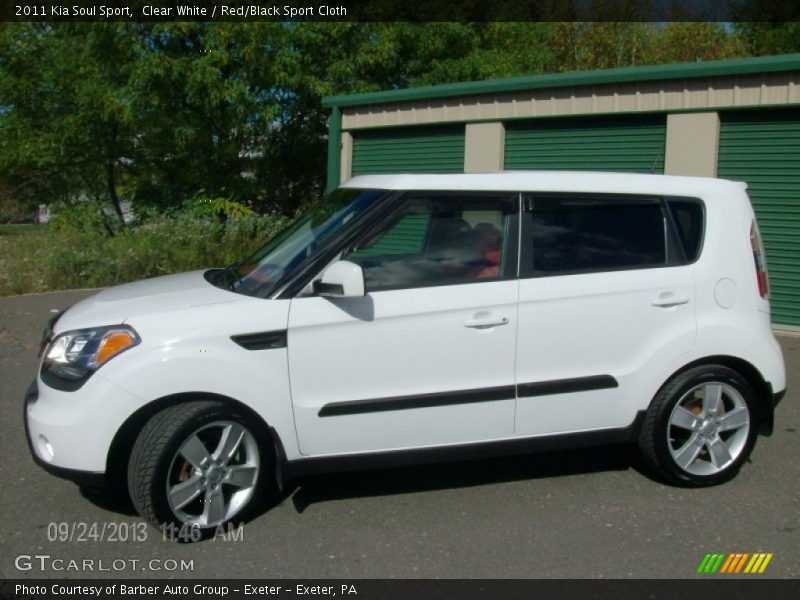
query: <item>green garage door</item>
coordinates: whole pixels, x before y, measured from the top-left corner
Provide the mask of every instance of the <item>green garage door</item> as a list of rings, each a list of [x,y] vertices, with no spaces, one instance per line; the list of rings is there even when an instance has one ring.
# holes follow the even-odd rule
[[[718,171],[718,177],[748,182],[748,194],[753,202],[765,246],[770,279],[773,323],[800,327],[800,110],[771,110],[763,112],[756,111],[722,113],[721,120]]]
[[[666,115],[625,115],[584,118],[563,118],[507,123],[506,128],[505,169],[557,169],[663,173],[666,136]]]
[[[452,127],[404,127],[359,131],[353,132],[352,176],[375,173],[463,173],[465,145],[465,129],[463,125]]]

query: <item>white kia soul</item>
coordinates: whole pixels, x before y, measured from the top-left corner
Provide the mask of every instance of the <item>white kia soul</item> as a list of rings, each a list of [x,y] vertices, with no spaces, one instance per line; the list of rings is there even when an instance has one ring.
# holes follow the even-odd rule
[[[490,174],[361,176],[351,179],[245,261],[232,267],[162,277],[108,289],[80,302],[53,319],[44,334],[41,369],[26,398],[26,427],[33,457],[46,470],[79,482],[125,486],[141,516],[156,524],[188,526],[202,532],[247,515],[270,487],[296,475],[319,471],[516,452],[565,445],[635,442],[660,478],[678,485],[709,486],[732,478],[750,454],[758,432],[771,432],[774,407],[785,392],[785,371],[780,348],[771,331],[766,264],[755,218],[743,184],[720,180],[649,175],[560,172],[511,172]]]

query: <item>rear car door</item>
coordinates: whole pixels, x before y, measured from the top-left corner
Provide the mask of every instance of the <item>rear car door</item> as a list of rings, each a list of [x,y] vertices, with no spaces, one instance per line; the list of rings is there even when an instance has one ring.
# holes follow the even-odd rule
[[[526,197],[521,248],[521,268],[518,349],[516,363],[518,394],[515,428],[516,435],[538,435],[625,426],[631,423],[643,401],[641,395],[663,366],[692,348],[696,331],[694,285],[688,266],[687,251],[673,230],[673,219],[663,198],[651,196],[563,194],[539,194]]]
[[[405,195],[392,213],[343,251],[341,258],[359,264],[364,272],[367,294],[362,298],[325,298],[302,294],[291,301],[288,333],[289,367],[297,433],[302,454],[312,455],[401,449],[506,438],[513,435],[515,399],[514,376],[518,282],[516,277],[520,205],[516,194],[418,193]]]

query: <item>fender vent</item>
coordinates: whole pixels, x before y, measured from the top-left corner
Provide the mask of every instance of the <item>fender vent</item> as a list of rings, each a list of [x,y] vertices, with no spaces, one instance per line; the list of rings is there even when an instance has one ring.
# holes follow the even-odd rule
[[[244,348],[248,350],[261,350],[283,348],[287,347],[287,333],[284,329],[280,331],[274,331],[235,335],[231,337],[232,341]]]

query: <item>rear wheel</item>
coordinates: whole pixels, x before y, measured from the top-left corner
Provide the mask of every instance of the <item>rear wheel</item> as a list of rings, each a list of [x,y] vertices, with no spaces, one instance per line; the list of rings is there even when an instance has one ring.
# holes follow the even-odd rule
[[[128,485],[131,498],[138,512],[155,526],[171,525],[169,533],[180,533],[177,537],[195,539],[214,531],[226,523],[243,519],[256,506],[273,474],[273,460],[264,439],[258,440],[257,430],[244,414],[221,402],[201,401],[182,404],[165,409],[151,418],[140,433],[134,445],[128,469]]]
[[[640,437],[639,444],[645,458],[657,472],[672,483],[689,486],[702,486],[718,484],[733,478],[749,455],[755,442],[757,406],[756,395],[749,383],[736,371],[720,365],[707,365],[691,369],[675,377],[661,389],[651,404]]]

